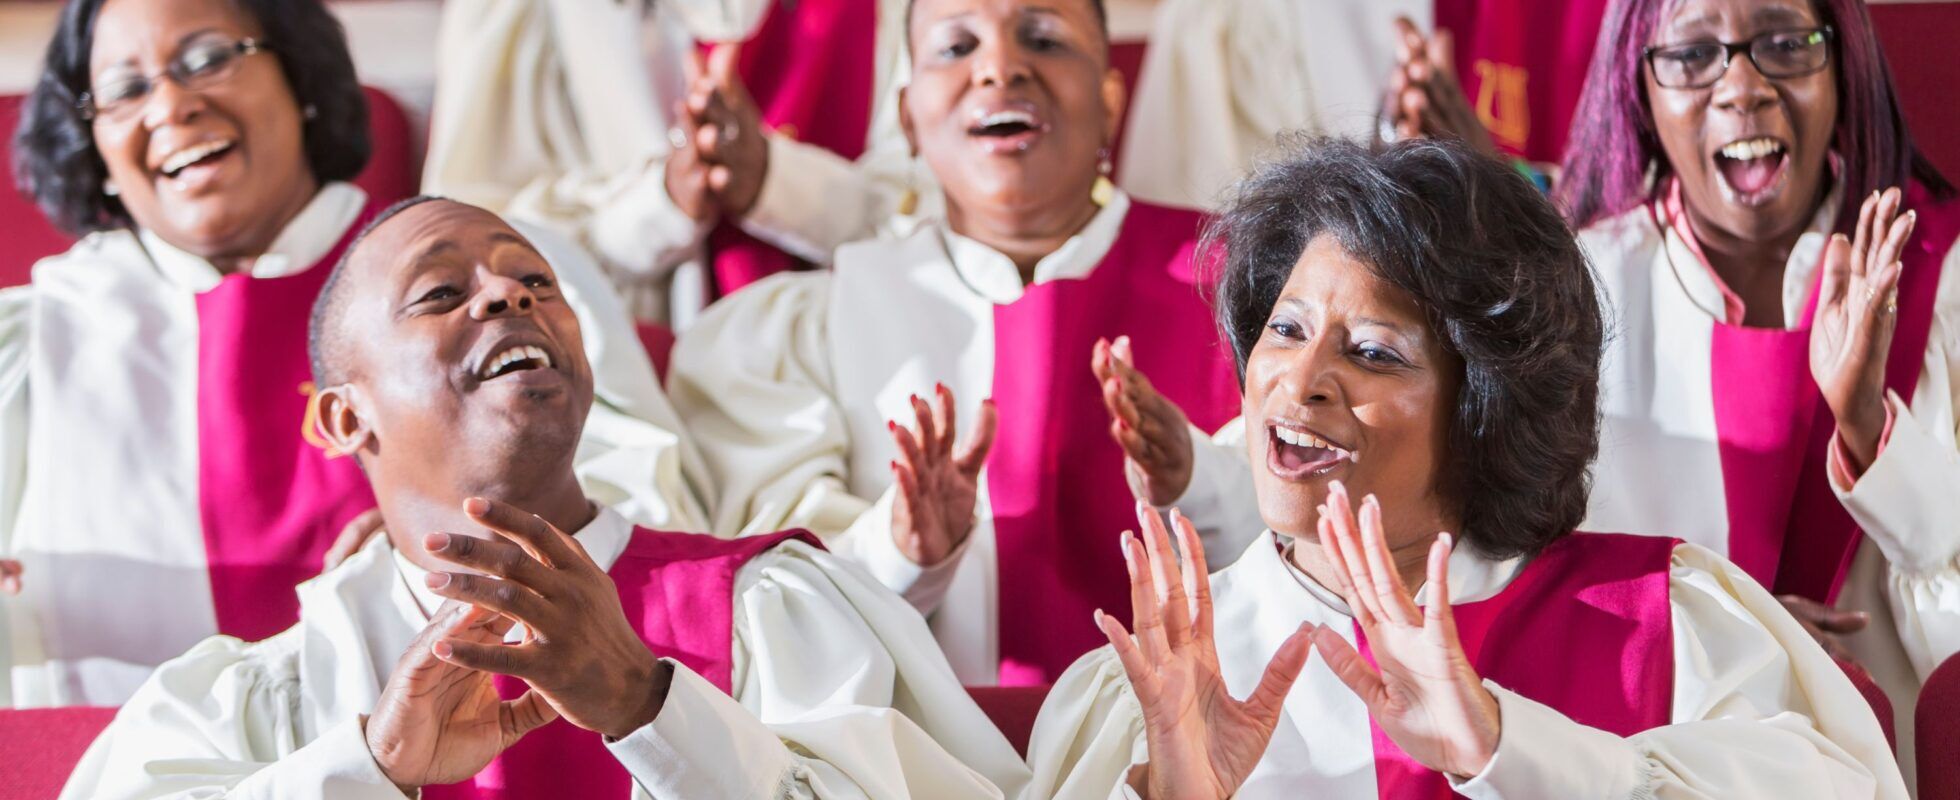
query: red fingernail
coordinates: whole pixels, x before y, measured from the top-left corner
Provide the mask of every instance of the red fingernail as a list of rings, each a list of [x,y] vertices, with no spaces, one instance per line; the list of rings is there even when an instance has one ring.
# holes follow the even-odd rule
[[[895,421],[887,421],[888,431],[893,431],[894,433],[897,427]]]

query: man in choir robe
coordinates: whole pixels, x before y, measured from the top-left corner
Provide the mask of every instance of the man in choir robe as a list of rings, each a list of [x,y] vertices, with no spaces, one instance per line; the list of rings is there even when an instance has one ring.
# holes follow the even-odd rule
[[[1082,658],[1052,689],[1031,736],[1032,796],[1064,798],[1432,798],[1906,798],[1906,790],[1883,732],[1859,692],[1803,628],[1739,568],[1705,548],[1665,536],[1574,533],[1587,511],[1588,466],[1599,448],[1600,350],[1608,333],[1585,256],[1548,201],[1506,165],[1457,143],[1410,142],[1377,153],[1348,142],[1324,142],[1262,169],[1241,186],[1223,219],[1217,306],[1243,375],[1257,503],[1267,528],[1233,565],[1207,578],[1204,548],[1187,520],[1177,519],[1179,552],[1155,512],[1140,508],[1141,538],[1123,536],[1137,636],[1109,615],[1096,615],[1112,645]]]
[[[373,198],[351,183],[368,154],[365,102],[337,20],[317,2],[88,0],[68,4],[13,153],[43,209],[82,240],[36,266],[33,284],[0,292],[0,555],[20,563],[18,596],[0,596],[0,706],[119,705],[157,665],[215,633],[257,640],[289,627],[298,617],[291,587],[321,571],[323,556],[344,525],[375,506],[366,482],[350,460],[330,458],[303,438],[311,380],[305,354],[306,312],[349,237],[389,198]],[[691,528],[704,518],[670,409],[624,314],[589,260],[557,236],[534,237],[572,287],[599,389],[578,468],[590,491],[638,522]],[[163,69],[195,90],[170,91]]]
[[[1046,683],[1099,639],[1077,612],[1120,607],[1122,566],[1103,544],[1130,515],[1121,451],[1106,433],[1102,393],[1088,368],[1102,341],[1129,335],[1139,360],[1197,425],[1177,432],[1197,439],[1235,412],[1236,391],[1210,316],[1193,283],[1201,215],[1132,201],[1100,178],[1098,164],[1122,111],[1121,77],[1107,65],[1107,42],[1094,0],[1056,4],[922,0],[912,8],[913,73],[903,96],[907,133],[944,188],[949,211],[904,237],[858,242],[840,249],[831,272],[773,277],[717,304],[682,339],[673,361],[672,396],[710,465],[719,494],[717,531],[731,533],[808,526],[925,611],[959,675],[968,683]]]
[[[994,797],[1018,791],[1026,768],[956,681],[917,615],[902,601],[797,531],[732,540],[640,529],[582,491],[572,465],[594,392],[578,325],[548,264],[522,236],[486,211],[451,201],[417,198],[392,208],[352,246],[313,312],[311,343],[326,442],[357,459],[375,487],[387,531],[340,567],[303,586],[301,623],[262,643],[215,637],[160,668],[86,754],[64,796],[94,798],[221,790],[234,797],[728,797]]]

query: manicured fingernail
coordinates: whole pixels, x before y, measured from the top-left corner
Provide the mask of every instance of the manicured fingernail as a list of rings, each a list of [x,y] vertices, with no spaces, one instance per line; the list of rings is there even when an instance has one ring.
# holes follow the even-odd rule
[[[449,535],[442,533],[434,533],[425,537],[425,549],[431,552],[439,552],[445,549],[450,542]]]
[[[888,421],[887,423],[888,431],[895,432],[897,427],[895,421]]]
[[[1445,548],[1453,549],[1453,536],[1449,533],[1445,532],[1440,534],[1440,540]]]
[[[425,585],[431,589],[439,589],[448,585],[451,581],[451,577],[449,573],[441,572],[433,572],[425,576]]]
[[[439,640],[431,645],[431,650],[437,657],[447,659],[453,655],[453,648],[445,641]]]
[[[489,512],[490,504],[486,499],[479,497],[472,497],[465,500],[463,507],[467,514],[476,515],[481,515]]]

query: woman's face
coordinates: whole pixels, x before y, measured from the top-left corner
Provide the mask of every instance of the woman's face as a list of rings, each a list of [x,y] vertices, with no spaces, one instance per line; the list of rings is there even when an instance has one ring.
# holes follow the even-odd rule
[[[1376,277],[1368,266],[1350,256],[1331,236],[1314,238],[1298,260],[1247,360],[1243,412],[1262,519],[1276,532],[1313,541],[1318,507],[1327,499],[1330,480],[1342,480],[1357,503],[1367,494],[1377,495],[1384,512],[1384,527],[1392,547],[1459,528],[1459,514],[1439,491],[1446,460],[1451,415],[1463,366],[1431,328],[1413,297]]]
[[[91,92],[103,103],[111,99],[106,91],[133,76],[153,76],[148,94],[111,113],[98,113],[92,124],[95,144],[120,199],[138,226],[153,232],[172,245],[207,258],[257,256],[318,190],[303,150],[303,115],[276,58],[266,52],[236,58],[222,78],[191,91],[167,77],[157,77],[174,61],[188,54],[195,63],[203,53],[223,53],[222,45],[264,35],[257,23],[229,0],[108,0],[98,12],[90,58]]]
[[[1767,242],[1799,233],[1813,216],[1829,180],[1827,159],[1838,111],[1835,54],[1826,68],[1793,78],[1766,78],[1749,58],[1738,53],[1718,82],[1702,89],[1666,88],[1657,83],[1653,69],[1643,66],[1645,85],[1659,139],[1670,163],[1681,180],[1685,201],[1699,224],[1748,242]],[[1805,0],[1680,0],[1666,9],[1651,46],[1668,46],[1698,42],[1746,42],[1763,33],[1815,28],[1822,24]]]
[[[1039,4],[1018,0],[919,0],[914,7],[910,40],[914,61],[910,82],[902,94],[902,122],[907,136],[942,185],[951,204],[964,209],[1052,208],[1059,203],[1086,203],[1097,174],[1100,152],[1108,145],[1121,114],[1123,99],[1121,76],[1108,67],[1103,31],[1090,0],[1066,0]]]

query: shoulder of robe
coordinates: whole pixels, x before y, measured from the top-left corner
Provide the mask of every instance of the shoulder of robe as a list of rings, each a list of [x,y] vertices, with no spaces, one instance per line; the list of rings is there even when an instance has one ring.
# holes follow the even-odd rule
[[[1651,247],[1659,242],[1659,234],[1648,205],[1644,203],[1617,215],[1599,220],[1578,231],[1577,238],[1596,270],[1605,269],[1622,262],[1629,253]]]
[[[132,708],[143,702],[180,700],[200,709],[220,710],[233,706],[226,699],[296,686],[299,678],[299,657],[304,633],[298,625],[270,638],[254,643],[227,636],[215,636],[204,639],[185,653],[160,665],[124,708]]]
[[[740,346],[743,350],[780,346],[785,333],[803,331],[809,324],[819,324],[826,316],[832,276],[828,271],[792,271],[771,275],[709,305],[689,328],[678,336],[673,355],[673,368],[676,374],[715,366],[703,360],[726,359],[733,355],[727,348]]]
[[[162,276],[155,270],[133,231],[119,229],[90,233],[64,252],[39,259],[32,268],[32,285],[45,290],[68,286],[86,287],[100,281],[128,277],[151,278],[162,282]]]
[[[841,245],[836,249],[832,262],[832,270],[838,272],[868,270],[877,270],[883,272],[906,271],[944,263],[948,258],[941,232],[942,221],[934,219],[922,222],[905,232],[854,241]]]

